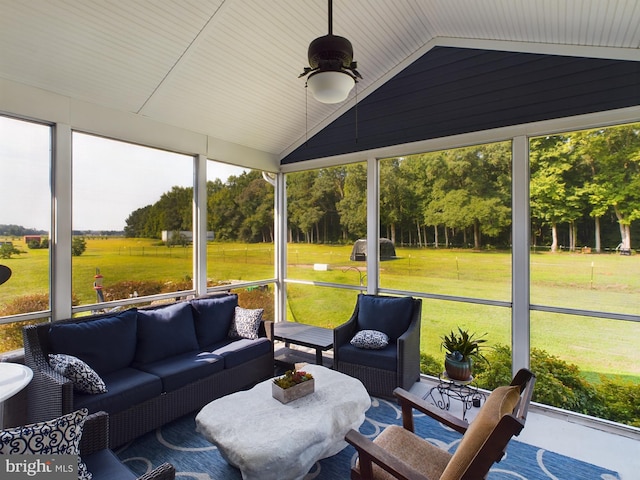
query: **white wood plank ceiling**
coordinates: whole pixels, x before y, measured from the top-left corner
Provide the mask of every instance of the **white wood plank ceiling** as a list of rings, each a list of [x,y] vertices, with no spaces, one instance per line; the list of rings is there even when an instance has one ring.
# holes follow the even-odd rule
[[[304,80],[297,78],[307,64],[306,55],[310,41],[327,33],[327,1],[319,0],[0,0],[0,77],[87,102],[132,113],[251,148],[281,156],[304,140],[305,133],[329,121],[354,102],[331,106],[305,99]],[[334,0],[334,34],[347,37],[354,45],[354,56],[365,79],[358,84],[358,96],[367,95],[406,64],[435,45],[448,45],[640,60],[640,0]]]

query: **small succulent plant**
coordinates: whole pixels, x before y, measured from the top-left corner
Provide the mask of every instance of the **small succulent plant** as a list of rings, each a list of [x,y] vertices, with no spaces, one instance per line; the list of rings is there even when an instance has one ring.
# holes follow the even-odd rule
[[[289,370],[281,377],[274,379],[274,383],[280,387],[286,389],[309,380],[313,379],[313,376],[309,373],[303,371]]]

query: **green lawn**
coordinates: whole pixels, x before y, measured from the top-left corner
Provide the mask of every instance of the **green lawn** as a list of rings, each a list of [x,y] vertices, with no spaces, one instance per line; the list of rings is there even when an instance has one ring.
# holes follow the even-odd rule
[[[565,254],[537,253],[531,257],[531,300],[535,304],[640,315],[640,256],[625,257],[613,254]],[[486,299],[509,302],[511,297],[511,256],[508,252],[435,249],[415,249],[397,248],[397,259],[382,262],[380,274],[382,288]],[[531,344],[581,367],[582,371],[593,379],[598,373],[631,378],[640,382],[640,357],[637,340],[640,336],[640,322],[618,321],[533,311],[531,315]],[[96,299],[93,284],[96,268],[100,269],[105,285],[131,280],[183,281],[192,277],[192,247],[167,248],[150,239],[88,238],[86,253],[72,259],[73,290],[82,303],[93,303]],[[425,299],[423,303],[422,350],[440,358],[439,336],[460,325],[481,333],[486,332],[491,343],[509,344],[511,336],[510,308]],[[288,249],[288,277],[293,279],[358,286],[367,282],[365,263],[349,261],[352,246],[289,244]],[[225,280],[247,281],[273,278],[273,244],[208,243],[208,280],[215,282]],[[352,313],[358,291],[316,287],[309,285],[288,284],[289,303],[287,313],[288,319],[330,327],[346,321]],[[0,305],[27,293],[46,293],[48,289],[48,250],[28,250],[19,240],[11,239],[17,247],[28,253],[1,261],[13,269],[13,277],[0,288]],[[314,270],[314,264],[327,264],[327,270]]]

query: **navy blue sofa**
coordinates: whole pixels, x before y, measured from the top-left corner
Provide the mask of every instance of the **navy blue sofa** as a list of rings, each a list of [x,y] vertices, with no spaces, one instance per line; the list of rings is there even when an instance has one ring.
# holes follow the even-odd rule
[[[85,407],[91,412],[106,411],[109,415],[110,447],[114,448],[181,416],[198,409],[217,398],[245,388],[272,376],[274,371],[273,324],[269,321],[260,321],[258,338],[229,338],[229,331],[238,305],[237,294],[227,294],[203,297],[161,306],[128,310],[117,313],[96,315],[25,327],[23,331],[26,364],[34,370],[34,377],[28,388],[28,415],[31,422],[46,420]],[[108,392],[95,394],[79,393],[70,380],[53,370],[49,363],[49,354],[74,355],[91,367],[105,383]]]

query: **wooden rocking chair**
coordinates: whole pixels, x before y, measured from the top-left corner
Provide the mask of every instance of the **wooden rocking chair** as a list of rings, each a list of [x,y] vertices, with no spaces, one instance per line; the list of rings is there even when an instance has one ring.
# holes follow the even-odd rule
[[[484,479],[494,463],[500,461],[511,438],[518,435],[524,427],[536,377],[530,370],[521,369],[515,376],[509,386],[498,387],[491,393],[473,421],[469,423],[437,408],[405,390],[397,388],[394,392],[402,408],[403,427],[391,425],[372,441],[355,430],[350,430],[344,439],[357,449],[359,458],[351,472],[351,480],[387,479],[422,480],[461,480]],[[413,412],[414,408],[464,435],[453,455],[435,446],[414,434]]]

